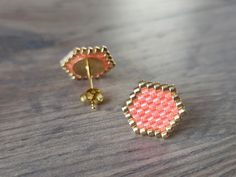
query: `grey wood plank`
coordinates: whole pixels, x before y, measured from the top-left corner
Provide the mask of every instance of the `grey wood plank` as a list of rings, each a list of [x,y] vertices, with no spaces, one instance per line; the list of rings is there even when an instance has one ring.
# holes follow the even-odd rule
[[[101,1],[49,0],[34,1],[26,0],[0,0],[0,177],[43,177],[112,176],[159,176],[163,177],[178,176],[236,176],[236,136],[235,132],[236,122],[236,20],[236,1],[230,0],[148,0],[144,1],[124,0]],[[176,84],[187,110],[187,114],[170,139],[164,140],[134,135],[121,111],[121,107],[138,81],[142,79]],[[70,50],[76,46],[93,46],[95,45],[107,45],[117,62],[117,67],[100,80],[96,80],[94,84],[99,88],[103,89],[107,101],[95,111],[91,111],[90,107],[80,103],[79,96],[88,86],[86,81],[71,81],[61,69],[58,61]]]

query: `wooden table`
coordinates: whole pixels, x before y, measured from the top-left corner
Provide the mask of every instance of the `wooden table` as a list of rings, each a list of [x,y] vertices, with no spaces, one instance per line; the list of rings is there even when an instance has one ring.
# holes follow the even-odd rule
[[[182,176],[236,176],[236,31],[236,1],[230,0],[148,0],[144,1],[128,0],[93,1],[57,0],[42,0],[38,1],[26,0],[0,0],[0,7],[0,133],[0,177],[76,177],[81,176],[98,177],[103,176],[159,176],[163,177]],[[131,130],[121,110],[122,105],[138,81],[142,80],[157,81],[176,84],[188,112],[173,135],[166,140],[135,135]],[[66,74],[60,69],[59,61],[66,53],[76,46],[104,45],[108,46],[117,63],[117,67],[108,74],[103,79],[95,81],[95,86],[103,89],[107,101],[95,111],[91,111],[90,107],[80,103],[80,95],[88,86],[87,81],[75,81],[69,80]]]

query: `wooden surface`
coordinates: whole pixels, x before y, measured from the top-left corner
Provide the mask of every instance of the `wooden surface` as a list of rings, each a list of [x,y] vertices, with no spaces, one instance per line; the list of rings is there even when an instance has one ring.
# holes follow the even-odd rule
[[[236,176],[236,29],[236,1],[232,0],[126,0],[88,0],[84,1],[68,0],[42,0],[38,1],[26,0],[0,0],[0,7],[0,177],[70,177],[87,176],[91,177],[120,176],[159,176],[163,177],[182,176],[197,176],[201,177],[210,176]],[[172,137],[166,140],[138,136],[132,133],[126,119],[122,114],[121,107],[138,81],[142,79],[176,84],[188,112]],[[117,63],[117,67],[101,80],[95,81],[95,86],[103,89],[107,101],[96,111],[91,111],[89,107],[80,103],[79,96],[89,86],[86,81],[71,81],[59,66],[59,60],[75,46],[92,46],[104,44],[108,46]]]

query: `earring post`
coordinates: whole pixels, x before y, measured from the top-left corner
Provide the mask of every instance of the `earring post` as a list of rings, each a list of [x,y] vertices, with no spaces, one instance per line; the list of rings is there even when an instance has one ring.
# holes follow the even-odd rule
[[[90,69],[88,58],[86,58],[85,63],[86,61],[86,66],[85,67],[87,72],[87,76],[90,84],[90,88],[93,89],[94,87],[93,86],[93,82],[91,74]],[[92,100],[91,104],[91,108],[94,109],[96,108],[94,103],[93,102]]]
[[[90,69],[88,58],[86,58],[86,66],[85,67],[87,72],[87,76],[89,80],[90,86],[90,88],[93,88],[93,82],[91,74]]]

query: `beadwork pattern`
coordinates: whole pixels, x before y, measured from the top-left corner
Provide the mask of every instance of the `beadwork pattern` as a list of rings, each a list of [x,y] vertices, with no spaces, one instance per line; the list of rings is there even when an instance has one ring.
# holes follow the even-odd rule
[[[136,90],[131,94],[131,98],[127,102],[123,109],[124,112],[127,117],[129,122],[136,133],[140,133],[144,135],[156,136],[160,136],[164,138],[167,137],[173,128],[173,127],[180,118],[182,113],[184,112],[184,108],[182,103],[178,95],[177,95],[175,87],[170,85],[162,85],[158,83],[152,84],[153,83],[142,82]]]

